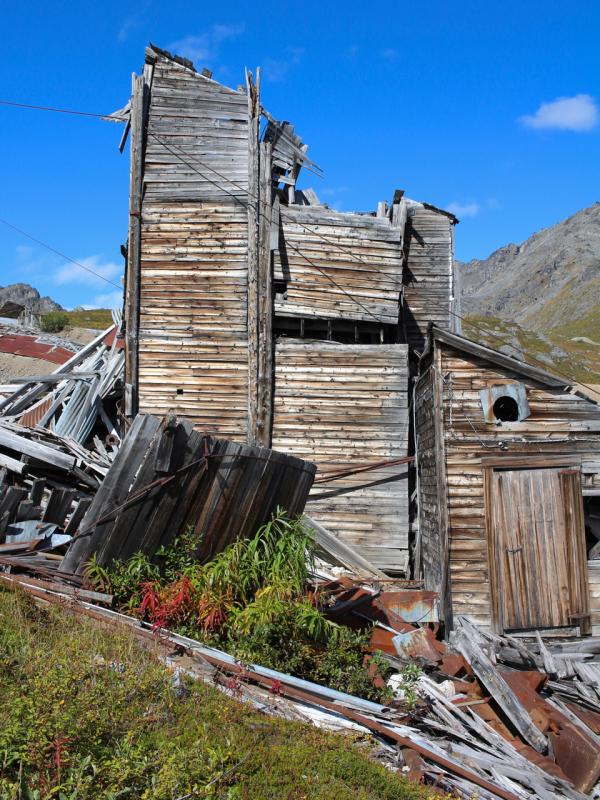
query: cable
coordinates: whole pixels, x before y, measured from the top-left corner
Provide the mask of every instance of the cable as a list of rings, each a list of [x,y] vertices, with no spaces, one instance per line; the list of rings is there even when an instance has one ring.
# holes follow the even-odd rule
[[[246,201],[226,189],[208,176],[202,173],[165,143],[155,134],[147,131],[148,135],[157,140],[166,149],[178,158],[197,174],[232,198],[246,209],[251,209],[256,212],[258,216],[271,223],[260,211],[257,206],[250,201]],[[292,244],[288,242],[287,246],[293,250],[310,265],[322,274],[354,303],[358,305],[379,324],[383,324],[381,320],[373,314],[371,310],[334,280],[331,276],[306,256]],[[247,189],[243,189],[244,193],[247,193]],[[230,181],[235,186],[237,185]]]
[[[115,283],[99,273],[75,260],[42,241],[42,240],[36,238],[6,220],[0,218],[0,223],[1,223],[10,228],[62,258],[90,273],[120,290],[123,290],[122,286]]]
[[[124,118],[116,117],[110,114],[103,114],[66,109],[56,107],[44,106],[14,102],[5,100],[0,100],[0,105],[19,108],[37,110],[47,111],[64,114],[104,119],[108,121],[125,122]]]
[[[109,114],[103,114],[29,104],[0,100],[0,105],[103,119],[109,121],[124,122],[124,118],[113,117]],[[460,320],[486,336],[490,337],[513,350],[522,361],[522,351],[514,345],[488,330],[479,326],[452,310],[444,308],[439,304],[432,302],[431,304],[453,317]],[[147,131],[148,135],[153,136],[159,143],[193,170],[233,198],[245,207],[254,209],[259,216],[263,216],[260,211],[250,203],[246,203],[200,172],[167,145],[157,135]],[[355,303],[356,303],[380,324],[381,320],[342,287],[328,274],[292,245],[288,244],[295,252],[332,282],[339,289]],[[331,240],[301,223],[297,224],[339,250],[347,250],[357,262],[369,265],[340,243]],[[66,259],[101,278],[117,288],[122,288],[82,265],[7,223],[3,220],[0,220],[29,238],[41,244]],[[587,384],[579,381],[558,369],[554,366],[552,371],[559,376],[565,378],[569,385],[577,384],[595,393],[594,389]],[[203,166],[243,191],[248,191],[228,178],[222,175],[208,165],[198,161]],[[528,359],[547,373],[547,365],[528,353]],[[369,270],[379,275],[384,275],[396,282],[398,277],[380,270]]]
[[[259,217],[266,218],[255,205],[249,202],[245,202],[232,193],[227,191],[224,187],[196,169],[156,135],[147,131],[148,135],[152,136],[156,140],[195,172],[203,177],[215,186],[246,207],[255,210]],[[431,305],[466,323],[485,335],[490,337],[511,348],[521,357],[522,351],[511,343],[483,328],[473,323],[449,308],[444,308],[439,304],[430,301]],[[319,271],[343,292],[381,324],[381,320],[374,315],[359,301],[344,289],[327,273],[291,244],[286,245],[290,247],[308,263]],[[554,372],[559,376],[565,378],[570,385],[577,384],[586,388],[594,394],[595,390],[590,386],[554,368]],[[227,177],[222,175],[205,163],[198,160],[196,161],[203,166],[229,182],[235,187],[245,192],[246,190]],[[339,244],[319,234],[301,223],[296,223],[306,230],[318,236],[335,248],[342,249]],[[548,371],[547,365],[529,354],[529,359],[546,372]],[[369,270],[379,275],[385,275],[395,281],[398,277],[381,270]],[[354,256],[355,260],[364,263],[359,257]]]

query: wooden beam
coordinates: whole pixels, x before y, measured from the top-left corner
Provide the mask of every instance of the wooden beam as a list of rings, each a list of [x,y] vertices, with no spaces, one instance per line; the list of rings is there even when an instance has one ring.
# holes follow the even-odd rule
[[[257,405],[256,427],[253,433],[253,443],[270,447],[273,413],[273,304],[271,238],[271,225],[273,209],[272,186],[272,144],[263,141],[259,150],[259,203],[258,236],[258,290],[257,294],[258,320]]]
[[[259,157],[260,91],[260,74],[258,70],[255,84],[252,73],[248,71],[246,77],[248,104],[248,198],[247,209],[248,231],[248,304],[247,318],[248,340],[248,415],[247,438],[249,444],[255,443],[258,417],[258,367],[259,333],[258,289],[259,273],[259,206],[260,202]]]
[[[143,76],[132,75],[130,168],[129,221],[126,276],[125,309],[126,351],[125,364],[125,416],[131,420],[137,412],[138,402],[139,335],[141,264],[141,225],[143,194],[144,148],[146,138],[146,128],[152,70],[152,65],[145,65]]]
[[[523,739],[540,753],[545,753],[548,749],[548,742],[545,736],[533,723],[528,713],[515,694],[480,646],[480,635],[476,628],[462,616],[455,635],[455,645],[470,665],[476,676],[497,703],[502,713],[507,717]]]

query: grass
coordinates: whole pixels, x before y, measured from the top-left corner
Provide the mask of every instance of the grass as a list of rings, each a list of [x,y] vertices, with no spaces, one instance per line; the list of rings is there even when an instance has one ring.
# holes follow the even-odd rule
[[[94,309],[90,310],[78,310],[65,312],[69,320],[69,327],[78,327],[95,329],[100,330],[104,330],[113,324],[110,309]]]
[[[0,589],[0,796],[5,800],[115,800],[119,798],[170,800],[177,798],[222,798],[246,800],[332,800],[422,800],[434,796],[424,788],[412,784],[368,758],[368,744],[345,735],[325,733],[313,727],[263,715],[206,685],[193,682],[177,685],[169,671],[125,630],[105,630],[63,608],[38,608],[20,591]]]
[[[463,334],[496,350],[501,346],[495,337],[499,337],[507,342],[516,341],[524,353],[524,360],[538,367],[545,368],[549,371],[557,370],[574,381],[595,384],[600,383],[600,348],[588,342],[573,341],[578,337],[586,337],[597,342],[599,338],[597,331],[600,323],[600,308],[595,307],[576,320],[570,319],[559,326],[545,331],[543,338],[534,331],[494,317],[472,315],[465,318]],[[518,354],[511,349],[505,351],[518,358]],[[563,352],[553,351],[553,346]],[[481,329],[491,332],[485,335]]]

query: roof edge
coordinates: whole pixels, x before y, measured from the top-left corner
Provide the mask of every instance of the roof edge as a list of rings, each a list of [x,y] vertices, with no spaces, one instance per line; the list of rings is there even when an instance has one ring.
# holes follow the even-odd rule
[[[572,389],[575,384],[538,367],[533,366],[517,358],[502,353],[458,334],[452,333],[430,323],[428,334],[430,340],[439,341],[455,348],[485,359],[505,368],[518,372],[542,384],[553,388]],[[595,403],[591,398],[585,398]]]

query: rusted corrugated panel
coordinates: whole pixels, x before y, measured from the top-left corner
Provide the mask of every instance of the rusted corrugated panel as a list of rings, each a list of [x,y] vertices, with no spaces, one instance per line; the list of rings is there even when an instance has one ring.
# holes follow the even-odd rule
[[[36,337],[22,334],[7,334],[0,337],[0,352],[43,360],[58,364],[63,364],[73,356],[73,352],[61,347],[38,341]]]
[[[329,531],[338,536],[380,570],[404,572],[408,558],[408,464],[386,465],[388,461],[406,456],[408,431],[408,378],[407,349],[405,345],[346,345],[330,342],[279,339],[276,346],[275,391],[272,447],[317,462],[320,481],[314,486],[307,504],[307,513]],[[354,466],[362,468],[355,474],[345,474]],[[342,473],[344,477],[327,479],[328,474]],[[375,467],[367,472],[361,469],[366,465]]]
[[[53,395],[49,395],[38,404],[34,406],[22,415],[19,419],[19,424],[33,429],[51,406],[55,399]]]

